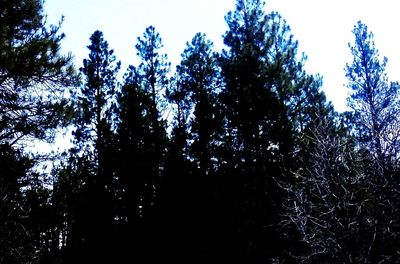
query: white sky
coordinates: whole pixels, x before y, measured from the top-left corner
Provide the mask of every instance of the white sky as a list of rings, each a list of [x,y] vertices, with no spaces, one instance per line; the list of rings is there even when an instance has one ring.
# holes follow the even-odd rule
[[[63,50],[72,52],[76,60],[76,65],[80,67],[83,59],[87,57],[88,51],[86,47],[89,43],[89,38],[96,29],[102,30],[111,48],[115,50],[117,59],[122,61],[124,71],[127,65],[136,63],[134,46],[138,37],[142,35],[147,26],[152,25],[160,32],[165,47],[165,51],[173,65],[180,63],[180,55],[185,47],[186,42],[191,40],[196,32],[204,32],[215,44],[216,50],[220,50],[223,46],[221,37],[227,29],[224,17],[227,12],[234,9],[235,0],[76,0],[46,0],[45,11],[48,15],[49,22],[56,23],[63,14],[65,18],[62,30],[67,36],[63,43]],[[308,58],[306,68],[309,73],[318,73],[323,76],[324,80],[323,88],[329,100],[333,101],[336,109],[340,111],[345,110],[347,91],[345,87],[346,81],[344,70],[346,63],[351,61],[348,43],[353,41],[352,28],[358,20],[362,20],[375,35],[375,43],[381,55],[389,58],[388,73],[392,80],[400,80],[400,39],[397,34],[400,16],[398,0],[268,0],[266,7],[267,13],[274,10],[280,12],[291,27],[294,37],[299,41],[300,51],[305,53]]]

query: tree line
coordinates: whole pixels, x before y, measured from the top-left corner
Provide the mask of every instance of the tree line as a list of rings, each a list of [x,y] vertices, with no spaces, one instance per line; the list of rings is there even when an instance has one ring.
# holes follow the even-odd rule
[[[276,12],[266,13],[263,0],[236,0],[236,8],[225,16],[228,29],[223,36],[225,46],[221,52],[214,52],[212,41],[203,33],[197,33],[182,52],[180,64],[173,71],[163,48],[161,36],[152,25],[137,40],[135,50],[140,62],[127,68],[120,80],[121,66],[101,31],[96,31],[91,35],[88,55],[80,69],[74,69],[71,55],[62,55],[59,50],[62,40],[61,25],[47,25],[42,0],[2,0],[0,9],[0,263],[111,263],[171,261],[194,263],[222,262],[257,263],[400,263],[400,180],[399,154],[400,146],[399,83],[389,81],[386,72],[387,58],[381,58],[373,40],[373,35],[361,21],[353,29],[354,41],[349,44],[353,60],[344,67],[350,93],[347,112],[338,113],[321,90],[322,77],[305,72],[306,56],[298,51],[298,44],[284,18]],[[58,128],[72,128],[73,147],[51,158],[32,154],[26,150],[26,144],[34,140],[53,141]],[[37,165],[51,162],[55,164],[51,172]]]

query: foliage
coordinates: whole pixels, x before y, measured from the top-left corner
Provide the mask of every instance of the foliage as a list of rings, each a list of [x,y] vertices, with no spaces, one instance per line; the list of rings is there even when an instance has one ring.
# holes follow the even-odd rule
[[[358,22],[353,31],[355,38],[354,45],[350,47],[354,58],[352,64],[346,66],[346,74],[349,80],[349,88],[353,91],[348,101],[352,111],[352,122],[358,145],[358,149],[362,160],[363,169],[361,173],[366,177],[369,194],[368,214],[367,218],[370,224],[370,228],[373,232],[368,240],[368,253],[363,257],[371,262],[390,262],[398,258],[398,248],[392,246],[398,242],[400,232],[397,227],[399,223],[398,213],[399,197],[398,189],[399,183],[397,176],[398,172],[398,135],[399,104],[398,106],[399,86],[398,82],[389,82],[385,71],[387,62],[385,57],[382,62],[373,41],[373,36],[365,24]]]
[[[147,27],[135,46],[139,63],[128,68],[120,84],[119,79],[120,65],[100,30],[95,31],[90,38],[89,53],[80,70],[82,82],[63,98],[66,87],[78,84],[69,56],[61,56],[59,50],[63,37],[59,26],[46,26],[42,2],[38,0],[16,1],[0,0],[0,263],[122,263],[127,261],[156,262],[172,260],[176,262],[313,263],[398,263],[400,238],[398,136],[398,82],[390,82],[386,74],[387,58],[381,59],[366,25],[359,22],[353,30],[355,41],[350,46],[354,61],[345,66],[350,88],[349,113],[336,113],[321,90],[322,77],[305,72],[306,59],[285,20],[276,12],[266,13],[264,0],[237,0],[235,8],[225,16],[228,28],[223,37],[225,48],[219,53],[213,51],[213,44],[203,33],[197,33],[182,52],[180,63],[172,75],[160,35],[153,26]],[[22,141],[29,138],[50,139],[59,125],[72,127],[74,147],[59,157],[50,177],[37,164],[38,158],[25,154]]]
[[[360,173],[360,160],[354,149],[354,143],[344,128],[336,123],[332,116],[332,111],[320,110],[317,123],[303,135],[304,148],[309,155],[302,155],[303,166],[295,174],[295,183],[287,185],[286,189],[290,195],[286,204],[287,208],[283,223],[287,229],[293,224],[300,235],[303,252],[296,249],[291,253],[293,258],[305,263],[357,263],[362,262],[367,254],[367,248],[362,244],[355,244],[351,241],[367,240],[371,232],[367,217],[368,213],[368,189],[367,180],[364,174]]]
[[[0,186],[0,227],[0,263],[48,263],[56,261],[59,257],[58,252],[58,238],[55,231],[54,209],[51,203],[51,181],[45,171],[41,171],[37,165],[39,157],[30,157],[24,150],[24,143],[28,140],[36,139],[43,140],[52,140],[55,133],[55,129],[69,122],[67,114],[70,110],[64,97],[69,86],[77,84],[77,77],[73,68],[71,55],[66,56],[60,55],[60,44],[65,35],[60,32],[60,25],[47,25],[45,16],[43,12],[43,2],[38,0],[20,1],[9,1],[5,0],[0,2]]]
[[[43,12],[43,2],[39,0],[19,1],[9,1],[3,0],[0,6],[0,87],[0,142],[14,144],[23,138],[32,137],[42,139],[51,139],[53,129],[61,125],[63,115],[67,112],[66,101],[63,97],[68,86],[75,84],[77,80],[72,63],[72,55],[64,56],[60,54],[60,44],[65,35],[60,32],[60,25],[47,26],[45,16]]]
[[[76,144],[83,144],[88,142],[95,141],[95,145],[91,145],[98,151],[100,151],[101,145],[105,144],[103,137],[104,129],[111,129],[111,122],[112,118],[110,109],[115,98],[117,85],[117,74],[120,67],[120,62],[116,62],[113,54],[113,50],[109,50],[107,41],[103,38],[103,33],[99,31],[95,31],[90,39],[92,44],[87,47],[90,51],[89,58],[83,61],[83,66],[80,70],[84,75],[85,81],[80,90],[76,91],[74,95],[76,99],[76,109],[77,111],[75,121],[76,128],[74,135],[76,138]],[[87,148],[84,144],[81,148]]]
[[[39,174],[33,170],[35,161],[31,159],[20,151],[7,144],[4,144],[0,146],[0,233],[0,263],[36,263],[48,261],[57,257],[51,254],[58,252],[49,249],[57,248],[58,238],[53,234],[55,222],[53,216],[53,207],[49,204],[50,194],[50,190],[44,186],[49,183],[44,179],[44,175]]]
[[[351,50],[353,57],[352,63],[346,66],[346,75],[349,80],[349,87],[352,92],[348,101],[349,105],[354,112],[354,124],[357,131],[356,133],[362,147],[371,152],[372,158],[381,161],[384,159],[397,159],[398,153],[398,142],[399,134],[398,129],[399,105],[398,100],[399,92],[399,84],[395,82],[389,82],[386,72],[387,58],[380,59],[378,52],[373,41],[373,34],[369,32],[366,25],[358,22],[353,31],[355,38],[354,45],[350,45]]]

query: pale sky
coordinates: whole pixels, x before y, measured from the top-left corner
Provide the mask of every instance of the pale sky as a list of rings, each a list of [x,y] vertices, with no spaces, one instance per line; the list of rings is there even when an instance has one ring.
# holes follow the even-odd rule
[[[115,0],[111,1],[99,0],[46,0],[45,11],[48,15],[48,21],[55,24],[63,14],[66,18],[61,29],[67,36],[63,43],[63,52],[70,51],[75,57],[75,63],[79,68],[88,54],[87,46],[91,35],[97,29],[102,31],[111,48],[115,50],[117,59],[122,61],[124,71],[128,64],[136,64],[135,47],[137,37],[141,36],[147,26],[153,25],[161,35],[166,51],[173,66],[180,62],[180,55],[184,49],[186,42],[191,40],[196,32],[203,32],[214,42],[216,51],[223,49],[222,35],[227,29],[224,17],[227,12],[234,9],[235,0]],[[323,78],[323,89],[326,93],[329,100],[333,101],[336,109],[340,111],[345,110],[347,93],[344,69],[347,62],[351,63],[351,58],[348,43],[353,41],[352,29],[358,20],[364,21],[375,35],[375,43],[381,55],[389,58],[388,71],[390,80],[400,80],[400,39],[398,32],[400,4],[395,0],[269,0],[266,5],[266,12],[277,11],[285,18],[292,29],[292,33],[300,45],[300,52],[304,52],[307,57],[306,70],[310,73],[319,73]]]

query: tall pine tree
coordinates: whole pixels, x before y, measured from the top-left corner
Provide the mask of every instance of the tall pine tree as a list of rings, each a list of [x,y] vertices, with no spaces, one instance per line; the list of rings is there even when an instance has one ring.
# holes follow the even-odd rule
[[[113,51],[109,49],[107,41],[103,38],[103,33],[99,31],[95,31],[90,38],[91,43],[88,47],[89,51],[89,57],[83,61],[83,67],[80,69],[84,77],[84,82],[80,89],[73,94],[76,108],[76,113],[74,122],[75,128],[73,133],[76,146],[72,153],[76,152],[76,159],[85,159],[90,162],[90,167],[86,170],[90,173],[86,177],[86,195],[87,209],[91,212],[88,216],[91,220],[87,222],[88,235],[87,239],[88,247],[87,252],[88,256],[95,255],[100,259],[107,255],[108,251],[107,245],[111,245],[112,226],[114,219],[112,203],[114,179],[113,178],[113,131],[112,133],[113,121],[112,105],[116,99],[117,79],[117,74],[120,67],[120,63],[116,61]]]
[[[138,58],[142,61],[135,71],[137,83],[144,92],[150,96],[151,102],[149,106],[150,120],[149,134],[150,140],[146,145],[150,148],[149,153],[150,170],[147,175],[145,190],[141,199],[143,200],[142,209],[142,214],[151,213],[153,205],[156,203],[158,189],[156,188],[163,172],[163,158],[165,154],[165,148],[166,136],[165,123],[162,116],[165,111],[165,92],[169,81],[167,75],[170,70],[170,64],[167,60],[166,54],[160,53],[163,46],[161,37],[154,27],[150,25],[145,31],[142,38],[138,37],[138,42],[136,46]]]
[[[399,83],[389,82],[386,72],[387,58],[380,59],[378,51],[375,46],[373,39],[373,35],[364,23],[358,22],[353,31],[355,38],[354,45],[349,45],[353,56],[353,60],[351,64],[346,65],[346,75],[349,81],[349,87],[352,93],[348,101],[349,106],[354,112],[354,124],[357,131],[357,138],[364,148],[372,154],[372,158],[384,163],[384,159],[397,159],[398,151],[399,130],[397,128],[399,112],[398,100],[399,88]]]
[[[169,64],[166,55],[160,53],[163,44],[159,34],[151,25],[145,31],[143,37],[138,38],[138,42],[136,46],[137,52],[140,62],[139,66],[130,66],[125,76],[125,80],[118,100],[119,104],[117,114],[118,165],[117,172],[121,202],[118,209],[120,222],[122,229],[122,238],[130,241],[133,237],[134,241],[122,246],[137,257],[157,258],[157,256],[149,256],[150,252],[155,251],[158,240],[155,236],[158,230],[156,218],[160,204],[160,183],[165,171],[165,158],[167,143],[167,137],[165,123],[163,116],[166,108],[165,93],[168,83]]]
[[[76,84],[77,79],[70,55],[65,56],[60,53],[60,46],[65,34],[60,33],[61,23],[57,25],[47,25],[42,0],[12,1],[5,0],[0,2],[0,186],[0,263],[52,262],[52,253],[57,254],[58,246],[58,240],[53,223],[53,212],[51,208],[48,176],[35,166],[39,157],[30,157],[25,153],[24,144],[28,140],[40,140],[53,141],[56,129],[65,123],[66,100],[63,96],[68,87]]]
[[[367,220],[371,231],[365,240],[365,260],[371,262],[394,261],[398,256],[397,248],[392,246],[399,243],[399,231],[397,227],[399,222],[398,211],[400,200],[398,190],[399,186],[398,171],[399,130],[398,126],[399,120],[399,84],[395,82],[389,82],[386,72],[387,58],[380,59],[373,40],[373,35],[364,23],[358,22],[355,26],[353,32],[355,40],[353,45],[349,45],[353,56],[353,63],[346,65],[346,74],[348,78],[351,95],[347,102],[352,110],[352,124],[357,141],[360,155],[363,161],[363,170],[359,172],[365,177],[368,184],[368,197],[361,201],[368,211]]]
[[[173,234],[166,232],[166,238],[175,236],[174,245],[185,250],[185,255],[170,248],[171,257],[178,256],[183,259],[196,255],[200,256],[198,261],[206,261],[212,258],[215,250],[215,244],[221,246],[220,241],[215,241],[223,225],[216,225],[217,202],[215,198],[217,189],[217,180],[216,173],[218,165],[216,154],[222,130],[222,123],[218,98],[219,94],[219,69],[216,56],[212,49],[213,45],[211,41],[207,40],[204,34],[197,33],[187,45],[181,56],[181,62],[177,67],[176,74],[168,94],[169,99],[174,108],[174,122],[172,130],[163,189],[164,196],[162,198],[164,214],[173,228]]]
[[[225,85],[222,95],[226,113],[226,130],[225,145],[231,152],[230,158],[225,162],[231,166],[227,169],[234,179],[231,201],[238,201],[233,206],[235,219],[239,219],[235,228],[243,237],[241,249],[244,258],[248,260],[273,259],[284,247],[284,240],[279,229],[280,216],[285,192],[277,186],[277,182],[293,180],[293,171],[297,170],[296,156],[301,147],[298,138],[302,132],[312,120],[313,103],[324,104],[324,97],[319,90],[321,84],[319,77],[306,74],[303,68],[305,58],[298,55],[298,45],[284,19],[277,13],[265,14],[263,1],[255,1],[237,0],[235,11],[228,13],[226,19],[229,29],[224,36],[224,41],[229,49],[222,52],[221,64]]]
[[[231,167],[229,172],[233,177],[233,189],[229,199],[232,203],[232,218],[236,220],[232,227],[232,237],[243,237],[235,243],[240,247],[234,250],[234,254],[244,261],[252,262],[263,259],[267,261],[274,253],[274,247],[279,244],[276,229],[278,221],[278,214],[281,201],[273,182],[273,178],[279,174],[279,168],[274,157],[277,153],[278,142],[273,137],[279,135],[277,123],[279,111],[279,102],[273,90],[267,85],[268,77],[265,70],[268,53],[272,46],[273,41],[269,38],[268,17],[264,11],[264,3],[260,1],[250,1],[238,0],[236,4],[236,10],[229,13],[226,17],[229,29],[224,37],[224,43],[230,48],[222,53],[221,62],[222,72],[225,80],[226,86],[223,92],[223,101],[226,107],[227,120],[226,143],[230,147],[232,152],[230,160],[226,161]]]

